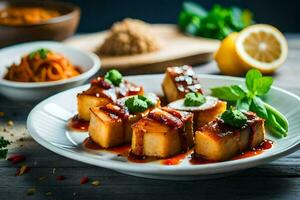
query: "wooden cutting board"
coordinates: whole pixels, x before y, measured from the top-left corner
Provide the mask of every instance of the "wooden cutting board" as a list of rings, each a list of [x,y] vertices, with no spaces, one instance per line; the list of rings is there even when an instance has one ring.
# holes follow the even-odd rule
[[[198,37],[188,36],[178,30],[177,26],[169,24],[156,24],[152,25],[154,33],[158,36],[161,41],[162,48],[158,51],[150,53],[136,55],[122,56],[112,56],[108,57],[100,56],[102,64],[102,69],[108,69],[115,68],[121,71],[129,71],[133,73],[144,73],[163,72],[167,67],[186,64],[193,65],[206,62],[212,59],[213,54],[217,49],[220,41]],[[94,52],[101,45],[108,34],[108,30],[103,32],[101,32],[90,34],[85,34],[73,37],[65,41],[66,44],[84,50]]]

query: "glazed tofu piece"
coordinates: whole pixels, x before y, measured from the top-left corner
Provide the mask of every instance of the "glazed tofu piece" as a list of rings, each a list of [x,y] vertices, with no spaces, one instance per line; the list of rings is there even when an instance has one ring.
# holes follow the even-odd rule
[[[126,97],[117,100],[116,103],[110,103],[104,106],[100,107],[96,107],[90,108],[91,112],[91,118],[89,128],[89,136],[95,143],[104,148],[108,148],[120,145],[131,142],[132,134],[132,130],[131,125],[136,122],[144,116],[151,110],[156,107],[160,105],[159,98],[156,98],[156,103],[153,107],[149,108],[143,112],[139,113],[135,113],[133,114],[129,112],[127,108],[124,104]]]
[[[227,106],[227,102],[219,100],[218,100],[216,104],[210,108],[202,110],[196,111],[194,113],[194,118],[195,130],[197,130],[206,124],[212,121],[218,117],[222,115],[222,113],[226,111]]]
[[[164,79],[162,84],[162,88],[165,96],[168,102],[171,102],[185,97],[185,93],[186,94],[190,92],[195,92],[202,93],[201,87],[199,79],[195,74],[191,66],[183,65],[185,66],[175,67],[170,67],[166,70]]]
[[[253,113],[248,112],[246,116],[248,117],[247,123],[243,128],[237,129],[224,124],[223,120],[218,118],[202,127],[200,130],[196,131],[195,136],[195,155],[209,160],[216,161],[222,161],[230,159],[240,153],[250,149],[256,147],[263,142],[265,133],[264,124],[264,120],[258,117]]]
[[[136,95],[138,94],[143,95],[143,88],[140,86],[136,86],[136,85],[125,80],[117,87],[105,81],[103,77],[98,77],[91,82],[91,87],[87,90],[82,92],[77,95],[77,102],[78,112],[79,118],[89,122],[90,118],[90,108],[95,107],[105,106],[105,105],[109,103],[114,102],[119,98],[126,97],[124,96]]]
[[[209,122],[212,121],[218,117],[224,112],[226,111],[227,103],[228,102],[222,101],[214,97],[209,96],[205,96],[206,100],[205,103],[204,103],[199,106],[185,106],[184,103],[184,99],[177,100],[169,104],[168,103],[168,107],[179,110],[183,111],[192,112],[194,115],[193,120],[194,118],[194,128],[195,132],[197,130]]]
[[[131,153],[138,157],[151,156],[149,157],[167,158],[188,150],[194,144],[193,139],[193,114],[188,112],[178,111],[174,109],[165,107],[161,108],[157,108],[151,111],[148,115],[144,117],[132,126],[133,131],[131,149]]]

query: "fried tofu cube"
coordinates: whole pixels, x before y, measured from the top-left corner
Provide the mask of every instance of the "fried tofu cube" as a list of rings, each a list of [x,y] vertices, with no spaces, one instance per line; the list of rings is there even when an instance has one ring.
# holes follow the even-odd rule
[[[162,109],[157,108],[152,110],[148,115],[140,120],[132,126],[133,131],[131,149],[131,153],[138,156],[146,156],[162,158],[167,158],[188,150],[193,144],[193,121],[191,113],[183,112],[162,108]]]
[[[124,130],[124,126],[121,118],[118,117],[118,116],[108,112],[102,110],[101,111],[99,107],[95,107],[90,109],[91,111],[91,118],[88,132],[90,137],[95,143],[104,148],[107,148],[119,145],[125,143],[124,138],[126,138],[126,136]]]
[[[204,158],[209,160],[216,161],[222,161],[230,159],[240,153],[247,150],[255,147],[259,145],[264,139],[265,130],[264,129],[264,120],[260,118],[256,117],[253,119],[245,126],[240,129],[229,127],[221,120],[217,119],[207,124],[195,133],[195,152],[196,156]]]
[[[118,99],[116,103],[110,103],[102,107],[97,107],[91,108],[91,118],[89,128],[89,134],[92,140],[97,144],[104,148],[107,148],[116,146],[131,142],[132,136],[132,130],[131,126],[144,116],[151,110],[156,107],[160,105],[159,98],[155,96],[156,98],[156,102],[155,106],[149,108],[145,111],[140,113],[131,114],[125,106],[124,103],[127,97]],[[151,96],[149,94],[144,96]]]
[[[191,66],[190,66],[184,65],[186,66],[176,67],[170,67],[166,70],[164,79],[162,84],[162,88],[166,98],[168,102],[171,102],[179,99],[184,98],[185,94],[189,93],[190,92],[197,92],[202,93],[200,82],[198,78],[193,71]]]
[[[226,111],[227,106],[227,102],[219,100],[218,100],[216,104],[216,105],[211,108],[204,110],[199,111],[194,113],[194,118],[195,130],[198,130],[199,128],[212,121],[221,115],[222,115],[222,113]]]
[[[77,105],[79,118],[85,120],[85,121],[89,121],[90,119],[90,108],[102,106],[104,106],[109,103],[112,102],[112,99],[104,97],[97,97],[95,96],[82,93],[81,93],[77,95]]]
[[[124,80],[122,82],[119,86],[115,86],[105,81],[103,77],[98,77],[91,82],[91,87],[87,90],[82,92],[77,95],[77,102],[78,114],[79,118],[89,122],[90,118],[90,108],[97,107],[101,107],[106,105],[109,103],[114,102],[119,98],[127,96],[135,95],[140,94],[138,95],[143,95],[144,91],[143,92],[143,87],[136,85],[128,81]]]

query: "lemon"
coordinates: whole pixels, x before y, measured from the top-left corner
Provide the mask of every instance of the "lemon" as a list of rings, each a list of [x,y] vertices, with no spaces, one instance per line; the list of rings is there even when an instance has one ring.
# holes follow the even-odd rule
[[[288,51],[288,47],[287,42],[285,38],[281,32],[273,26],[264,24],[256,24],[258,25],[253,25],[246,28],[239,33],[232,33],[225,38],[222,42],[218,50],[215,55],[215,59],[221,72],[224,74],[237,76],[242,75],[251,68],[255,68],[259,70],[264,74],[268,74],[272,73],[279,67],[283,64],[286,59]]]
[[[287,41],[281,32],[273,26],[264,24],[256,24],[248,27],[241,31],[236,39],[236,44],[235,46],[236,52],[243,67],[247,70],[251,68],[255,68],[261,71],[262,73],[267,74],[273,73],[275,70],[283,64],[287,57],[288,49]]]
[[[240,33],[234,32],[230,34],[221,42],[220,46],[215,55],[215,61],[216,61],[221,72],[222,73],[226,75],[236,76],[240,76],[244,74],[246,72],[245,67],[242,66],[243,64],[240,60],[235,49],[236,47],[236,40],[239,34]]]

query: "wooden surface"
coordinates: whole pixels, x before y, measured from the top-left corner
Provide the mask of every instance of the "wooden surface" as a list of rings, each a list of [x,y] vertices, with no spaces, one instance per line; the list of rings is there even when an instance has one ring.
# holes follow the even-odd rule
[[[42,147],[32,140],[28,135],[25,128],[25,123],[26,117],[32,106],[28,105],[17,104],[0,97],[0,111],[5,111],[5,116],[0,117],[0,135],[4,136],[11,139],[23,138],[22,141],[16,141],[12,146],[9,155],[18,154],[26,155],[27,160],[23,163],[31,167],[31,171],[19,177],[14,176],[17,169],[21,164],[14,165],[4,160],[0,161],[0,200],[38,199],[55,199],[59,200],[68,199],[80,199],[84,200],[107,199],[116,199],[120,200],[139,199],[147,200],[156,199],[168,199],[172,200],[199,199],[277,199],[292,200],[300,199],[300,151],[294,153],[288,156],[273,162],[256,168],[250,169],[228,177],[212,180],[194,181],[186,182],[153,180],[128,176],[110,170],[92,166],[71,160],[55,154]],[[300,96],[300,35],[289,35],[289,53],[287,62],[278,72],[275,76],[275,84]],[[214,62],[193,68],[199,73],[206,73],[217,74],[218,72]],[[87,176],[92,180],[99,180],[102,184],[98,187],[93,186],[89,183],[81,186],[79,182],[82,176]],[[28,188],[36,188],[36,193],[29,197],[26,192]],[[56,177],[60,175],[67,177],[64,181],[57,181]],[[5,124],[9,120],[14,120],[14,126],[10,127]],[[45,180],[38,180],[43,176],[49,177]],[[46,192],[51,192],[52,196],[46,196]]]
[[[175,25],[164,24],[152,25],[153,33],[160,39],[161,49],[155,52],[137,55],[121,56],[101,56],[102,68],[105,69],[116,68],[122,71],[130,69],[131,71],[140,72],[162,72],[165,70],[165,66],[180,65],[184,63],[192,65],[206,62],[212,59],[213,52],[218,48],[219,42],[215,40],[196,37],[190,37],[181,33]],[[80,35],[67,40],[65,43],[71,46],[96,53],[98,49],[104,41],[108,34],[108,32],[100,32],[98,33]]]

